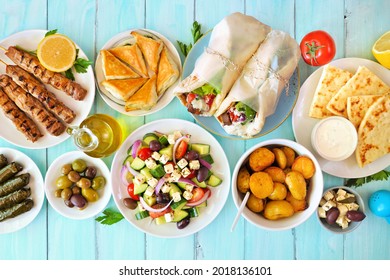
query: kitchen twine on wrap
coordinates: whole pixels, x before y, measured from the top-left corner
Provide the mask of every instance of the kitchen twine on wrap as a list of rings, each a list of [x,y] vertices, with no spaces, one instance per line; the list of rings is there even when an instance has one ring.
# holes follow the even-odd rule
[[[251,55],[255,60],[257,67],[246,74],[244,74],[245,76],[256,79],[261,79],[260,77],[256,77],[255,75],[255,71],[258,70],[263,70],[267,71],[270,75],[275,77],[280,81],[285,84],[286,90],[286,94],[288,97],[289,93],[289,80],[285,78],[270,67],[265,66],[255,55]],[[206,53],[213,55],[215,55],[220,59],[227,70],[232,71],[241,71],[241,68],[229,59],[220,53],[210,48],[206,48]]]

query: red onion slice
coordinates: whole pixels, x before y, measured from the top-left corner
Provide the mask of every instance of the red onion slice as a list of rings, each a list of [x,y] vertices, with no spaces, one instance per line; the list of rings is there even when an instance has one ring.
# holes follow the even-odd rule
[[[202,198],[198,201],[191,203],[187,203],[186,206],[193,207],[197,206],[201,204],[206,201],[209,197],[211,193],[210,190],[207,190]]]
[[[173,161],[176,165],[176,151],[178,147],[182,140],[185,140],[183,139],[188,138],[188,135],[185,135],[177,139],[174,145],[173,150]]]
[[[140,202],[144,209],[145,209],[150,212],[154,212],[157,213],[162,212],[168,208],[173,201],[173,199],[164,207],[159,209],[155,209],[149,206],[140,195]]]
[[[157,194],[159,193],[161,188],[165,182],[165,180],[163,176],[158,182],[155,188],[155,193]]]
[[[135,159],[137,157],[137,153],[140,146],[141,146],[142,142],[141,140],[138,140],[134,142],[132,149],[132,157]]]
[[[121,180],[123,185],[127,186],[131,183],[127,180],[127,173],[129,172],[126,166],[122,166],[121,173]]]
[[[126,167],[129,172],[135,177],[141,174],[135,170],[131,167],[129,162],[127,160],[126,165]]]
[[[191,180],[186,178],[181,177],[178,181],[179,182],[185,183],[191,185],[195,187],[198,187],[198,185]]]
[[[207,168],[207,169],[211,170],[212,166],[212,165],[203,159],[199,158],[199,160],[200,164]]]

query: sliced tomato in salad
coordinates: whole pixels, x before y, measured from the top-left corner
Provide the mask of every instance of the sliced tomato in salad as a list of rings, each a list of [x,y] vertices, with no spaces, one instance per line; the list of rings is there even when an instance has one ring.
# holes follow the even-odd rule
[[[140,159],[144,160],[144,161],[150,157],[151,157],[151,156],[153,152],[150,148],[146,147],[144,148],[143,148],[139,150],[137,155]]]
[[[127,188],[127,191],[129,195],[132,199],[137,201],[139,200],[139,196],[134,194],[134,183],[130,183]]]
[[[191,92],[192,93],[187,94],[187,95],[186,99],[188,105],[189,104],[195,99],[197,95],[196,94]]]
[[[189,179],[195,178],[197,174],[197,170],[193,169],[190,169],[190,171],[191,173],[184,178]]]
[[[199,201],[204,196],[205,192],[203,188],[202,188],[197,187],[192,190],[193,197],[187,202],[189,203],[193,203]]]
[[[210,108],[216,96],[215,94],[207,94],[204,96],[204,100],[205,102],[209,107]]]
[[[233,110],[232,108],[228,110],[228,112],[231,122],[237,122],[238,118],[240,117],[234,113],[234,108]]]
[[[182,140],[179,144],[176,150],[175,154],[175,158],[178,159],[183,158],[186,153],[188,146],[188,142],[184,140]]]
[[[166,214],[172,212],[172,211],[171,207],[169,207],[163,211],[159,212],[153,212],[149,211],[149,216],[154,219],[165,215]],[[166,206],[167,205],[158,203],[152,206],[151,207],[155,209],[160,209],[166,207]]]

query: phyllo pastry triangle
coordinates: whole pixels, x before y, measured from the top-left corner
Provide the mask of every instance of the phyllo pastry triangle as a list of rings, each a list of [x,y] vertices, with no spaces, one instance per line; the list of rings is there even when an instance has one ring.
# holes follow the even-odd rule
[[[111,53],[121,60],[126,63],[130,66],[139,74],[143,77],[148,77],[148,73],[144,59],[141,51],[137,44],[133,44],[135,45],[128,45],[116,47],[109,50]]]
[[[100,53],[102,57],[102,66],[105,78],[108,80],[115,79],[139,78],[140,76],[129,67],[122,62],[111,53],[107,50],[101,50]]]
[[[157,80],[157,92],[158,96],[162,95],[166,90],[169,87],[178,79],[179,75],[179,70],[170,53],[168,49],[164,46],[160,56],[160,60],[158,69]]]
[[[125,107],[126,112],[127,111],[142,110],[150,110],[157,102],[156,78],[154,74],[132,97],[130,97],[127,101]]]
[[[164,45],[162,41],[159,39],[153,39],[142,35],[132,30],[131,35],[135,37],[136,41],[136,43],[140,48],[147,63],[151,71],[155,73],[157,73],[160,54]]]
[[[135,92],[141,88],[144,83],[149,79],[145,78],[135,78],[133,79],[124,79],[110,80],[106,80],[101,83],[114,97],[120,100],[127,101]]]

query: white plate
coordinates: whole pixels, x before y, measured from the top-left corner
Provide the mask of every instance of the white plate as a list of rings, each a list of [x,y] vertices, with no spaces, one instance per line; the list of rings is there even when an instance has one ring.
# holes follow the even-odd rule
[[[57,212],[66,217],[71,219],[80,220],[90,218],[100,213],[105,208],[109,201],[111,196],[110,171],[104,162],[100,159],[90,157],[80,151],[73,151],[64,154],[56,159],[50,166],[46,174],[45,181],[45,190],[46,196],[50,204]],[[64,164],[71,163],[77,159],[83,159],[87,164],[87,166],[95,166],[97,169],[97,176],[101,176],[105,177],[106,181],[105,187],[97,191],[99,195],[99,199],[95,202],[90,202],[84,210],[80,210],[76,207],[70,208],[66,206],[63,199],[55,197],[55,191],[56,189],[55,184],[56,180],[61,174],[61,169]]]
[[[74,120],[70,125],[79,125],[88,115],[93,103],[95,94],[95,87],[93,71],[92,67],[88,67],[87,72],[88,73],[80,74],[73,71],[75,77],[75,81],[88,91],[87,95],[83,101],[77,101],[63,92],[46,85],[49,91],[55,94],[58,100],[62,101],[66,105],[75,112],[76,116]],[[0,136],[9,142],[21,147],[32,149],[40,149],[54,146],[66,140],[70,136],[65,132],[59,136],[53,136],[48,133],[43,126],[37,124],[44,136],[34,143],[27,140],[22,133],[18,131],[11,121],[4,115],[2,110],[0,110],[0,115],[1,123],[5,125],[0,131]],[[0,46],[7,48],[10,46],[18,45],[27,50],[36,50],[39,42],[43,39],[47,30],[26,30],[12,35],[0,41]],[[0,51],[0,58],[4,61],[10,64],[14,64],[4,53],[3,51]],[[87,59],[85,53],[76,45],[79,50],[79,57]],[[0,62],[0,73],[5,75],[5,66]]]
[[[331,175],[344,178],[356,178],[368,176],[378,172],[389,166],[390,158],[390,154],[389,154],[362,168],[359,167],[355,158],[355,153],[345,160],[336,162],[337,161],[329,161],[321,157],[314,149],[311,144],[311,132],[316,123],[320,121],[319,119],[311,118],[309,116],[309,111],[316,87],[322,73],[323,67],[321,67],[314,72],[304,83],[301,88],[296,106],[293,111],[292,118],[293,131],[297,142],[303,145],[311,151],[316,156],[323,171]],[[345,58],[333,61],[330,64],[349,71],[354,74],[359,66],[365,66],[373,72],[387,84],[390,85],[390,71],[377,63],[366,59],[358,58]]]
[[[31,190],[31,194],[30,198],[32,199],[34,203],[33,208],[29,211],[11,219],[7,219],[0,223],[0,234],[10,233],[21,229],[29,224],[33,221],[40,211],[42,207],[44,199],[43,180],[42,174],[37,166],[33,160],[23,153],[17,150],[9,148],[0,148],[0,154],[2,154],[7,158],[9,163],[13,162],[18,162],[23,166],[23,170],[18,173],[18,175],[25,173],[30,173],[30,180],[28,186]]]
[[[154,113],[162,109],[166,106],[173,100],[174,96],[173,90],[179,82],[180,78],[170,87],[166,91],[160,98],[157,103],[152,109],[148,111],[144,110],[138,110],[134,111],[126,112],[124,106],[126,103],[116,98],[102,86],[101,87],[101,82],[105,80],[104,74],[102,68],[102,64],[100,52],[97,57],[95,65],[96,81],[99,92],[102,98],[110,107],[118,112],[131,116],[143,116]],[[137,29],[133,31],[140,32],[139,33],[157,37],[163,41],[165,45],[169,50],[172,55],[175,62],[179,69],[179,78],[181,75],[182,69],[181,62],[179,54],[174,46],[167,38],[160,34],[154,31],[146,29]],[[134,39],[129,33],[134,30],[129,30],[118,34],[109,40],[101,49],[109,49],[129,43],[134,43]]]
[[[209,133],[199,126],[191,122],[177,119],[163,119],[146,124],[134,131],[124,142],[116,154],[113,161],[111,169],[111,176],[114,200],[118,208],[125,218],[135,227],[144,232],[158,237],[169,238],[174,238],[187,236],[196,233],[208,225],[215,219],[222,209],[228,197],[230,185],[230,170],[227,158],[223,149],[216,139]],[[172,133],[174,129],[191,135],[190,143],[200,143],[209,144],[211,148],[211,154],[215,162],[212,169],[215,174],[222,178],[223,182],[217,187],[211,188],[212,194],[208,201],[207,207],[203,209],[197,218],[193,218],[188,226],[181,230],[177,229],[175,222],[162,225],[157,225],[148,218],[141,220],[136,220],[135,217],[136,210],[130,210],[123,205],[122,199],[128,196],[126,187],[121,183],[120,172],[122,164],[126,157],[128,148],[138,139],[142,139],[145,134],[150,132],[157,131],[164,133]]]

